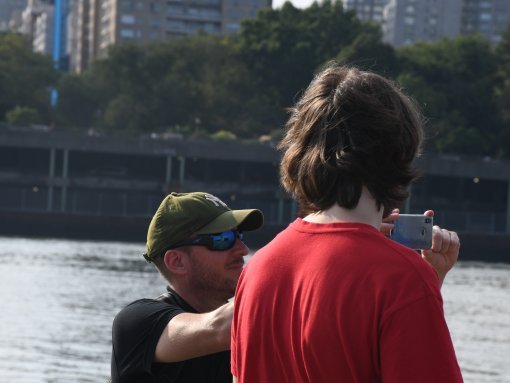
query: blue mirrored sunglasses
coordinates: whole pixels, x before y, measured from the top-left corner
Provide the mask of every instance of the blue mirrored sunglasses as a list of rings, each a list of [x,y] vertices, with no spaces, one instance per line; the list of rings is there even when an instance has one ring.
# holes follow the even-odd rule
[[[243,232],[236,230],[230,230],[221,233],[211,234],[206,234],[198,235],[188,240],[177,243],[172,248],[182,247],[183,246],[198,245],[205,246],[209,249],[213,251],[222,251],[230,249],[233,247],[238,237],[242,242],[244,237]]]

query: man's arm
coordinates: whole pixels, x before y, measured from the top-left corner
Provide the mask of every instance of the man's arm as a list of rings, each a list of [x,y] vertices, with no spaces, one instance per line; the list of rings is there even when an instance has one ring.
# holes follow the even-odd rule
[[[172,319],[168,323],[160,337],[156,348],[154,362],[164,363],[177,362],[205,355],[228,350],[230,349],[230,334],[233,311],[233,301],[232,301],[211,312],[199,314],[189,313],[182,313],[177,315]]]

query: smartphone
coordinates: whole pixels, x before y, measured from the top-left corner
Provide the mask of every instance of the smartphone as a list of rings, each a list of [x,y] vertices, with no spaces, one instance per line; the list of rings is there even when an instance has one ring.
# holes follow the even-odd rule
[[[398,219],[392,223],[395,225],[391,232],[390,237],[397,242],[405,246],[415,250],[430,249],[432,245],[432,236],[433,218],[427,216],[415,214],[400,214]]]

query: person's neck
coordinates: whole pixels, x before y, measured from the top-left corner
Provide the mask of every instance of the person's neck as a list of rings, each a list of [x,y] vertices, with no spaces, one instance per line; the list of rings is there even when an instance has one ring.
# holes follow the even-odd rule
[[[352,222],[368,224],[379,230],[381,225],[383,213],[383,208],[377,208],[377,204],[375,200],[367,189],[363,187],[361,195],[358,204],[355,208],[351,209],[344,208],[336,204],[325,210],[309,214],[303,220],[314,223]]]

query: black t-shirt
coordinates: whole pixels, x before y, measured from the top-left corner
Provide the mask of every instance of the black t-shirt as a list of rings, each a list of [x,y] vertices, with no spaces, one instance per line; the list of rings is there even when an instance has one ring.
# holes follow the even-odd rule
[[[113,347],[111,365],[112,383],[232,383],[232,377],[230,370],[230,352],[226,351],[175,363],[157,363],[153,362],[155,350],[159,339],[168,322],[175,316],[183,312],[197,312],[172,290],[168,287],[168,292],[156,299],[141,299],[130,304],[118,313],[113,322],[112,341]]]

